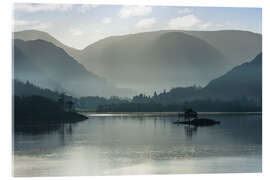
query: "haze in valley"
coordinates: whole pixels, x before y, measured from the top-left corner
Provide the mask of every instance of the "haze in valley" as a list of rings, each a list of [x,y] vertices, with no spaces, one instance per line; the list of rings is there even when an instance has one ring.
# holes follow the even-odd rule
[[[15,4],[14,51],[20,62],[15,62],[15,76],[25,81],[30,80],[39,86],[67,92],[72,95],[79,96],[95,95],[109,97],[115,95],[125,97],[130,97],[139,93],[144,93],[152,95],[155,91],[159,93],[177,87],[199,86],[204,87],[214,79],[223,75],[235,67],[252,60],[261,52],[262,37],[261,32],[261,9],[251,8],[225,8],[145,6],[77,5]]]

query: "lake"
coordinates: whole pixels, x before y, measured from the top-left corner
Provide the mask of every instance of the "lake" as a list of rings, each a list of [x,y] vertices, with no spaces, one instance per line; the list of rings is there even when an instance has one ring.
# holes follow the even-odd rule
[[[171,174],[194,173],[227,173],[258,172],[262,172],[262,118],[261,114],[233,114],[219,113],[201,114],[200,117],[205,117],[221,121],[218,125],[206,127],[194,127],[186,125],[177,125],[172,123],[178,119],[177,114],[162,114],[158,113],[150,114],[92,114],[88,113],[89,119],[78,123],[46,128],[30,127],[22,127],[22,129],[16,130],[14,137],[14,176],[52,176],[117,175],[152,174]]]

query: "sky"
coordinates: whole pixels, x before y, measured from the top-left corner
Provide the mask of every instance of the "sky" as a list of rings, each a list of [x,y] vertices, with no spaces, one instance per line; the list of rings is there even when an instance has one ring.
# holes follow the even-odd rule
[[[136,6],[114,5],[66,4],[44,4],[16,3],[14,6],[14,31],[19,31],[31,29],[41,30],[47,32],[63,43],[67,45],[78,49],[82,49],[91,44],[101,39],[111,36],[137,33],[141,32],[174,29],[177,30],[194,30],[207,31],[231,29],[236,30],[244,30],[258,33],[262,33],[262,12],[261,8],[244,8],[212,7],[193,7],[171,6]]]

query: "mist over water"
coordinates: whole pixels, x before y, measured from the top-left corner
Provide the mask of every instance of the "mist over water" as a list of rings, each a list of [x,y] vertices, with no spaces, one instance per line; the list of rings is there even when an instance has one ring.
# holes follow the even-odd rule
[[[260,114],[205,114],[200,116],[211,118],[220,121],[222,124],[208,127],[197,127],[171,124],[179,118],[174,115],[164,115],[160,114],[148,115],[135,113],[131,114],[120,115],[100,114],[91,114],[88,120],[74,124],[69,124],[62,126],[35,131],[34,127],[24,127],[16,131],[14,142],[14,176],[54,176],[77,175],[108,175],[131,174],[206,173],[261,172],[262,164],[262,123]]]

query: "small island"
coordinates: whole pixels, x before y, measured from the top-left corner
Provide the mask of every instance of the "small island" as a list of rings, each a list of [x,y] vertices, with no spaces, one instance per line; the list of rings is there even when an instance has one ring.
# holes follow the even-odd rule
[[[180,119],[179,119],[176,121],[172,123],[177,124],[186,124],[196,126],[211,126],[216,124],[220,124],[220,122],[218,121],[206,118],[200,118],[198,117],[198,113],[195,111],[191,109],[186,109],[184,115],[184,121],[180,121]],[[180,112],[178,116],[180,117]]]

